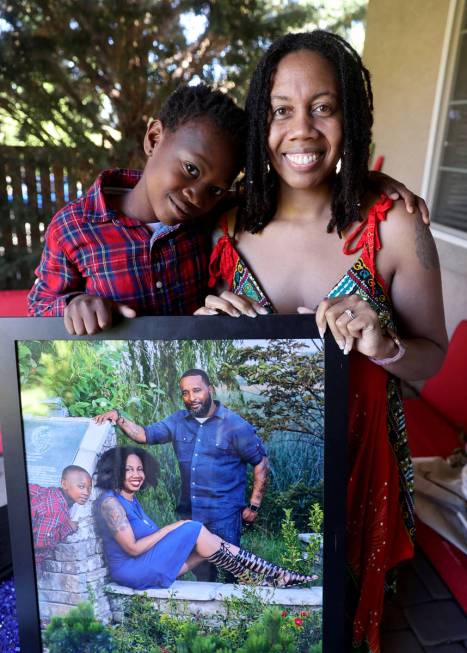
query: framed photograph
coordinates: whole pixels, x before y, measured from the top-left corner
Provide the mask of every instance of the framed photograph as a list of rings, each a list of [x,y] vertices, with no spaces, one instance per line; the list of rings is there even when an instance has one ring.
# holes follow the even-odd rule
[[[90,337],[70,337],[59,319],[0,319],[0,366],[3,376],[0,394],[0,411],[21,647],[31,653],[79,650],[106,652],[149,651],[172,653],[198,638],[209,639],[213,651],[245,651],[255,640],[266,646],[281,641],[289,650],[333,653],[344,649],[344,610],[347,362],[330,335],[321,340],[312,315],[276,316],[251,318],[207,317],[150,317],[123,322],[109,332]]]

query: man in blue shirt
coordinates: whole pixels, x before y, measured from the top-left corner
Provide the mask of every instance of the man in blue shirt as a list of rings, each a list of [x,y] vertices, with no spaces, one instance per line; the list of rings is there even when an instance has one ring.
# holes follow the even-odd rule
[[[179,465],[181,480],[181,492],[177,512],[180,518],[188,518],[202,522],[207,528],[229,542],[239,545],[242,519],[251,524],[256,518],[263,496],[267,480],[268,463],[263,444],[252,425],[217,401],[213,399],[213,388],[205,371],[198,369],[190,369],[183,374],[180,380],[181,396],[186,408],[174,413],[161,421],[142,427],[122,416],[118,410],[109,411],[95,418],[98,424],[109,419],[119,426],[125,434],[138,443],[159,444],[172,442]],[[253,486],[249,503],[245,508],[245,498],[248,464],[253,466]]]

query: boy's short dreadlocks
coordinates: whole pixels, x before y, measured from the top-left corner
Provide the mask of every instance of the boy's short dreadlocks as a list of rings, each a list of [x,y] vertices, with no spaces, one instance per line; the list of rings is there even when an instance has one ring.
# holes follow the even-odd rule
[[[180,126],[189,121],[201,118],[209,118],[219,130],[230,135],[237,154],[240,165],[244,164],[247,127],[246,115],[244,110],[237,106],[231,97],[220,91],[214,90],[208,85],[202,83],[196,86],[183,85],[174,91],[165,101],[158,116],[164,127],[173,132]]]
[[[245,207],[242,213],[242,226],[253,233],[262,229],[273,217],[277,204],[277,174],[272,170],[268,172],[267,142],[269,129],[270,96],[274,73],[283,57],[292,52],[307,50],[318,53],[332,64],[338,83],[343,121],[343,137],[341,169],[334,183],[331,208],[332,216],[327,229],[331,232],[335,226],[340,233],[349,223],[360,220],[359,204],[365,190],[368,172],[369,149],[371,138],[373,100],[369,74],[357,52],[341,37],[321,29],[306,33],[289,34],[276,40],[263,56],[252,76],[246,104],[249,125],[247,149]]]

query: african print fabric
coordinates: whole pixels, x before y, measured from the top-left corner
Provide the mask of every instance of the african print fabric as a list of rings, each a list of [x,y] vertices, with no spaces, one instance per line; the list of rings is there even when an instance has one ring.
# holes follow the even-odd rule
[[[403,560],[412,557],[414,536],[413,473],[407,439],[399,382],[383,368],[356,352],[351,352],[349,359],[349,410],[347,447],[349,475],[348,481],[346,526],[348,579],[347,594],[347,614],[352,623],[352,651],[362,653],[380,653],[379,632],[383,608],[385,590],[393,584],[395,566]],[[391,305],[384,281],[376,271],[376,255],[381,247],[378,230],[378,223],[386,219],[393,202],[383,195],[370,209],[367,217],[345,241],[344,253],[353,254],[361,250],[360,256],[328,294],[329,297],[357,294],[371,305],[378,315],[381,326],[396,330]],[[236,250],[234,240],[229,234],[228,221],[232,218],[227,214],[221,219],[214,241],[215,245],[211,257],[211,287],[219,280],[225,281],[233,292],[248,296],[274,313],[274,307]]]

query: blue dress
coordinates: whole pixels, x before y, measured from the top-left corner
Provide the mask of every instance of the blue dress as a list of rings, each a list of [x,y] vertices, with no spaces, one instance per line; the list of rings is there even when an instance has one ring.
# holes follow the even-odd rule
[[[97,511],[105,555],[110,575],[113,581],[119,584],[140,590],[152,588],[169,588],[176,579],[181,568],[193,550],[202,526],[200,522],[191,521],[181,525],[169,533],[144,553],[137,556],[131,556],[123,550],[114,538],[106,522],[102,517],[100,508],[104,499],[110,496],[116,498],[124,509],[136,540],[156,532],[160,529],[143,510],[136,497],[131,502],[118,493],[110,490],[102,493],[98,499]]]

